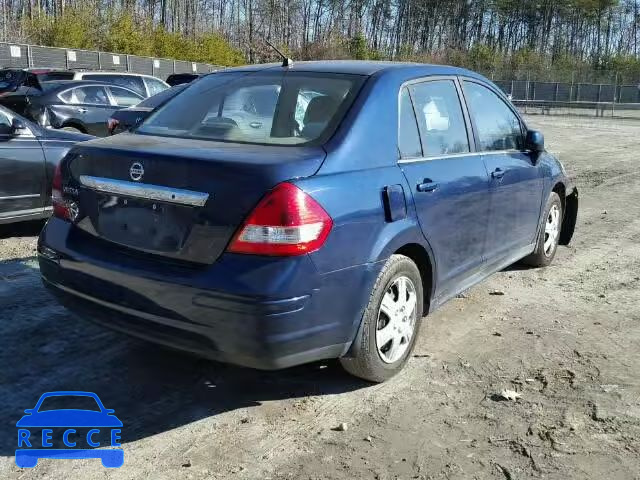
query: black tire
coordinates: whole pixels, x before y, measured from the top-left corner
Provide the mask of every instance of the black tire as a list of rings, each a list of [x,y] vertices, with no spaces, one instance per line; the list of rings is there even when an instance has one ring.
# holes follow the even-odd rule
[[[401,255],[392,255],[383,268],[378,277],[374,286],[367,306],[363,315],[361,330],[353,345],[349,355],[340,359],[341,364],[346,371],[353,375],[371,382],[382,382],[392,377],[402,369],[413,351],[420,327],[423,309],[423,292],[422,281],[419,270],[414,262],[408,257]],[[386,363],[381,357],[376,344],[376,333],[378,329],[380,305],[385,294],[398,278],[404,276],[411,280],[416,293],[415,320],[413,333],[405,352],[394,363]]]
[[[539,234],[534,252],[522,260],[523,263],[535,267],[545,267],[551,264],[556,254],[564,212],[563,212],[561,200],[557,193],[552,192],[548,198],[541,224]],[[559,211],[559,220],[558,231],[555,239],[552,243],[550,247],[545,250],[544,244],[548,237],[545,231],[545,226],[548,221],[552,210],[555,206]]]
[[[81,130],[75,127],[69,126],[64,126],[66,127],[62,127],[61,130],[67,131],[75,133],[83,133]]]

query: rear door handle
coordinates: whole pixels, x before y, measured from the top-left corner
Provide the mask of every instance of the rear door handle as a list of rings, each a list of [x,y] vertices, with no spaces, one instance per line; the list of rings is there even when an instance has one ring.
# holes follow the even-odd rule
[[[505,173],[502,169],[498,168],[497,168],[491,173],[491,177],[495,179],[502,179]]]
[[[428,179],[424,179],[422,183],[417,184],[417,191],[420,192],[431,192],[435,191],[438,187],[438,184],[427,178]]]
[[[80,113],[86,113],[88,110],[85,108],[79,107],[81,108],[77,108],[77,111]]]
[[[262,127],[262,123],[260,122],[252,122],[248,125],[251,125],[249,126],[255,129],[258,129]]]

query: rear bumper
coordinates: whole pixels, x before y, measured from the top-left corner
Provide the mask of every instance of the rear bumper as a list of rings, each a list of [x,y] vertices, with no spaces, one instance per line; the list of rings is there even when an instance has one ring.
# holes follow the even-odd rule
[[[40,235],[39,262],[44,284],[66,308],[86,319],[141,338],[191,352],[215,360],[261,369],[277,369],[317,360],[342,356],[348,349],[354,337],[372,286],[381,264],[364,265],[321,275],[308,256],[280,259],[224,254],[211,266],[190,268],[164,264],[105,250],[105,244],[91,247],[85,242],[81,248],[71,238],[69,224],[53,217]]]

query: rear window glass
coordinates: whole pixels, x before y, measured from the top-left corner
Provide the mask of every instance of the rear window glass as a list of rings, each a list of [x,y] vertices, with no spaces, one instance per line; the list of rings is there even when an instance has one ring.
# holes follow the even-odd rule
[[[359,91],[365,77],[357,75],[292,72],[262,72],[258,73],[232,72],[205,77],[192,85],[180,95],[164,104],[138,128],[137,133],[243,143],[283,145],[320,144],[332,134]]]
[[[47,81],[68,80],[72,80],[74,76],[73,72],[49,72],[45,73],[41,73],[37,74],[38,80],[41,82]]]

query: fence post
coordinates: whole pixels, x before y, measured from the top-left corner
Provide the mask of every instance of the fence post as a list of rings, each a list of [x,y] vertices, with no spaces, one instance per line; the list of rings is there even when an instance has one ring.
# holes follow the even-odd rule
[[[618,77],[618,73],[616,71],[614,82],[613,92],[612,107],[612,117],[614,117],[615,113],[615,107],[617,92]]]
[[[557,102],[558,100],[558,94],[559,86],[559,82],[556,82],[555,85],[554,98],[554,102]]]
[[[33,58],[32,49],[31,45],[27,45],[27,56],[28,66],[29,68],[33,68]]]
[[[100,52],[96,52],[98,56],[98,69],[101,70],[102,70],[102,68]]]
[[[570,102],[573,101],[574,97],[574,77],[575,73],[576,72],[572,71],[571,81],[570,90],[569,100]]]
[[[126,56],[125,54],[126,70],[128,72],[130,72],[130,61],[128,53]]]
[[[176,65],[175,58],[172,63],[173,65],[173,72],[175,75],[176,71]]]

